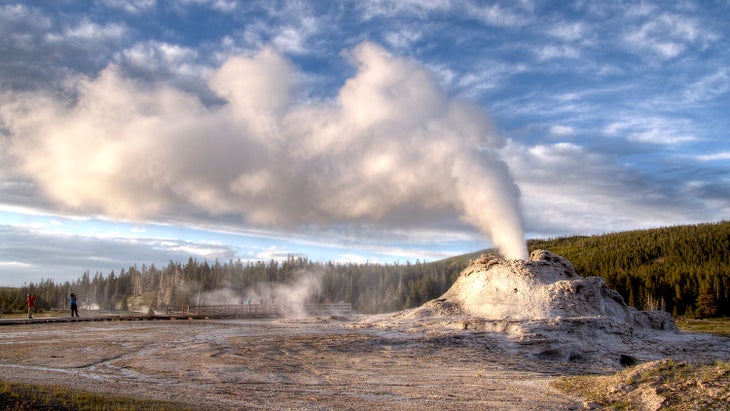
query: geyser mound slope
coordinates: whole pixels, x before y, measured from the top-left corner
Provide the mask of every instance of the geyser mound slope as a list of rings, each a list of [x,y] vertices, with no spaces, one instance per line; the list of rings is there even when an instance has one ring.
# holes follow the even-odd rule
[[[640,311],[628,305],[617,291],[608,288],[601,277],[580,277],[567,259],[545,250],[537,250],[532,252],[529,260],[506,260],[494,255],[484,255],[472,261],[449,290],[439,298],[432,300],[417,308],[397,313],[389,317],[411,332],[424,332],[431,335],[459,332],[474,345],[487,350],[501,350],[542,360],[581,364],[593,370],[612,370],[630,364],[667,358],[705,362],[728,358],[730,347],[726,340],[715,336],[679,332],[671,316],[665,311]],[[394,324],[386,322],[383,326],[390,328]]]
[[[677,330],[669,313],[661,311],[639,311],[627,305],[617,291],[608,288],[601,277],[580,277],[569,260],[545,250],[536,250],[531,253],[529,260],[506,260],[488,254],[472,261],[449,290],[439,298],[425,304],[411,314],[415,316],[434,315],[465,315],[484,320],[519,321],[545,320],[567,318],[604,318],[612,322],[629,326],[647,327],[663,330]]]

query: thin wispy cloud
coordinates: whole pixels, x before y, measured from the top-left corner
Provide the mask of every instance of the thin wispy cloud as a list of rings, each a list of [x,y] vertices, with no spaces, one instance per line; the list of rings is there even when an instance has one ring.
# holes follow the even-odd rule
[[[694,157],[698,160],[703,161],[715,161],[730,160],[730,151],[725,151],[727,152],[719,152],[710,154],[698,155]]]

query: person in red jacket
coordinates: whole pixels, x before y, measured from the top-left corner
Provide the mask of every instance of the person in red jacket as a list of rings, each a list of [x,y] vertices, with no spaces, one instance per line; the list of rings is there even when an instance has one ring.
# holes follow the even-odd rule
[[[32,315],[33,310],[36,298],[36,296],[35,295],[27,294],[27,299],[26,297],[28,309],[28,318],[33,318]]]

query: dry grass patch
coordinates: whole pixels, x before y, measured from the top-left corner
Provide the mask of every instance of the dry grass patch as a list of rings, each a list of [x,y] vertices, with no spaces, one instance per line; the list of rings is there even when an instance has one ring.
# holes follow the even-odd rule
[[[555,382],[555,386],[567,392],[580,395],[588,401],[592,407],[621,410],[730,410],[730,362],[721,362],[705,365],[694,365],[687,362],[676,362],[672,360],[661,360],[639,365],[609,376],[582,376],[561,378]]]
[[[11,383],[0,381],[0,409],[7,410],[50,410],[63,411],[102,410],[111,411],[134,410],[156,410],[160,411],[185,410],[191,409],[185,404],[170,402],[139,399],[120,396],[97,394],[79,390],[73,390],[65,387],[28,384],[22,383]]]
[[[726,337],[730,337],[730,320],[729,316],[724,318],[700,319],[691,319],[681,318],[676,320],[676,324],[679,329],[683,331],[694,332],[699,332],[712,334]]]

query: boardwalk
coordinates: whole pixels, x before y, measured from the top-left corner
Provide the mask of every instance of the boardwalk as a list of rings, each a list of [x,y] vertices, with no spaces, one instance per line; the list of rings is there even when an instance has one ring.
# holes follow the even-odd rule
[[[81,317],[60,316],[52,317],[43,317],[37,316],[31,319],[25,318],[0,318],[0,326],[7,325],[53,323],[70,322],[111,321],[139,321],[172,320],[210,319],[231,318],[273,318],[284,317],[294,312],[308,316],[349,316],[353,313],[351,303],[337,303],[335,304],[305,304],[302,310],[293,310],[289,307],[270,304],[266,305],[262,304],[222,305],[188,306],[176,308],[168,308],[164,314],[148,314],[134,313],[89,315]]]
[[[4,318],[0,319],[0,326],[27,324],[40,324],[51,323],[74,322],[109,321],[133,321],[156,320],[194,319],[202,319],[206,318],[205,316],[187,315],[147,315],[135,313],[136,314],[124,314],[118,315],[106,314],[77,317],[72,317],[68,316],[62,317],[35,317],[31,319],[25,318]]]
[[[166,313],[175,315],[188,314],[203,316],[247,318],[259,318],[297,316],[349,316],[353,313],[351,304],[347,303],[335,303],[333,304],[304,304],[303,306],[293,307],[277,304],[240,304],[218,305],[184,306],[177,309],[168,309]]]

